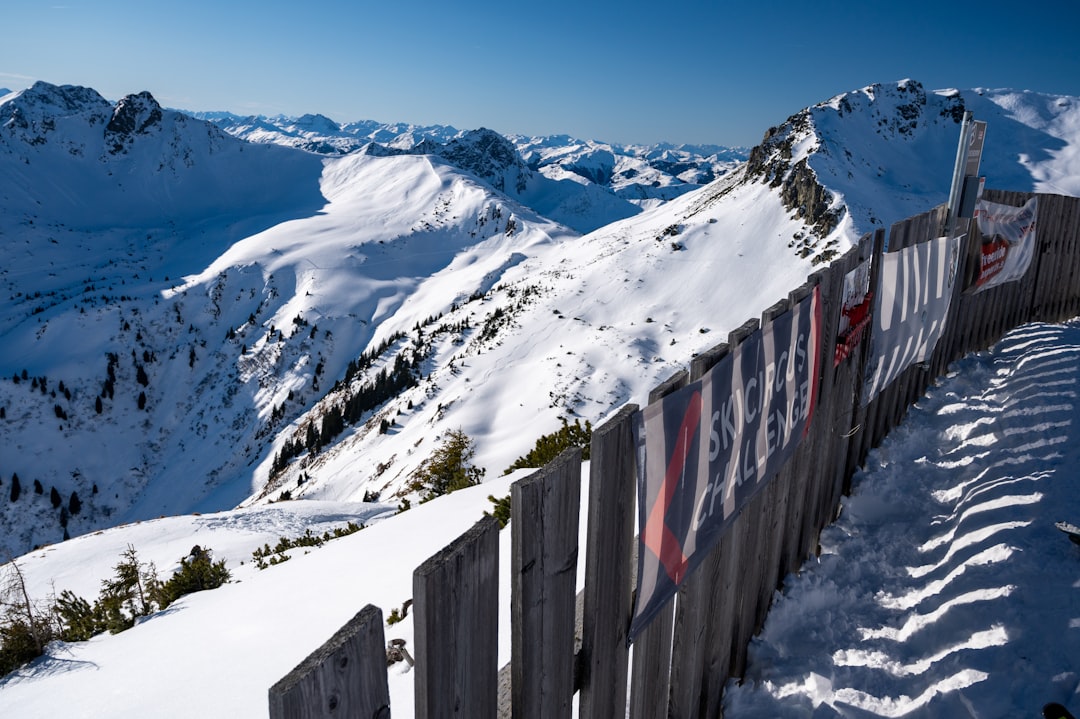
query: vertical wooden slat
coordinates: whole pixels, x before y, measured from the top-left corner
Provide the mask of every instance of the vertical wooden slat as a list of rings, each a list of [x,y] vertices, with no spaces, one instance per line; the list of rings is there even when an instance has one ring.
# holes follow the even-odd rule
[[[353,717],[360,719],[386,719],[390,718],[386,656],[381,609],[368,604],[326,642],[269,689],[269,712],[271,719],[327,719]]]
[[[417,719],[436,719],[452,717],[475,719],[495,718],[497,713],[498,635],[498,522],[488,515],[413,572],[415,645],[415,710]]]
[[[754,545],[758,528],[757,523],[761,515],[760,502],[762,496],[760,493],[742,509],[725,536],[738,553],[730,565],[724,565],[725,572],[721,576],[720,592],[723,601],[731,602],[732,621],[731,656],[729,669],[731,676],[741,676],[745,666],[746,647],[754,631],[754,619],[757,611],[756,594],[762,567],[757,566],[757,549]],[[732,352],[759,328],[759,320],[755,317],[729,333],[728,346]]]
[[[855,364],[853,407],[853,425],[843,489],[844,495],[851,491],[851,478],[864,461],[870,445],[870,432],[869,428],[872,418],[870,405],[863,402],[864,387],[872,342],[874,322],[867,328],[854,360]],[[885,239],[885,231],[880,229],[874,233],[871,250],[871,261],[870,286],[876,293]]]
[[[629,713],[631,719],[645,719],[667,715],[672,649],[675,599],[673,596],[635,640],[632,665]],[[662,398],[686,386],[690,377],[684,369],[676,373],[650,392],[649,403],[659,402]]]
[[[776,476],[770,479],[762,491],[766,496],[765,500],[768,510],[763,519],[762,561],[764,568],[758,590],[758,616],[755,625],[759,629],[770,605],[773,593],[786,572],[783,559],[786,539],[790,536],[787,531],[787,518],[789,501],[798,502],[790,495],[802,492],[801,478],[798,474],[798,464],[793,458],[782,466]],[[790,296],[765,309],[759,321],[763,329],[792,308],[794,302]],[[796,301],[800,300],[812,291],[805,284]]]
[[[574,649],[576,572],[578,552],[578,519],[580,500],[581,449],[572,447],[535,474],[513,484],[511,488],[512,578],[512,716],[516,719],[555,719],[571,716],[574,687]]]
[[[707,699],[705,694],[709,673],[716,670],[717,660],[706,655],[714,643],[717,630],[715,600],[722,546],[718,545],[711,549],[697,570],[686,579],[680,588],[676,600],[676,613],[673,631],[668,716],[675,717],[702,716]],[[728,348],[725,342],[694,358],[689,369],[691,382],[700,379],[727,354]]]
[[[612,418],[593,431],[590,453],[590,471],[588,509],[588,541],[586,549],[586,580],[583,611],[580,712],[581,719],[605,719],[625,716],[628,659],[627,636],[630,618],[632,593],[632,551],[635,520],[636,460],[632,426],[636,405],[626,405]]]

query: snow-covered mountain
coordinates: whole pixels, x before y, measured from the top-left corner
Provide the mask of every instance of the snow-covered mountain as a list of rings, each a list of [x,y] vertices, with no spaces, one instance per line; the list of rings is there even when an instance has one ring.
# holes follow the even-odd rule
[[[549,182],[543,195],[548,198],[550,216],[579,229],[589,230],[639,211],[698,188],[731,171],[746,158],[748,149],[708,145],[632,145],[580,140],[567,135],[535,136],[511,135],[499,142],[510,141],[527,168],[561,184],[572,182],[592,189],[563,188],[561,194],[574,194],[571,204],[587,203],[599,206],[575,224],[573,211],[560,218],[550,195],[558,193]],[[192,115],[215,122],[228,133],[254,142],[282,144],[328,155],[365,151],[374,154],[387,154],[387,149],[394,151],[430,152],[443,145],[451,156],[480,141],[488,145],[497,134],[487,130],[464,132],[447,125],[419,126],[368,121],[340,124],[322,115],[305,115],[299,118],[254,116],[244,117],[222,112],[197,112]],[[619,200],[604,198],[604,194],[614,194]],[[534,187],[531,193],[534,197],[542,193]]]
[[[25,557],[33,587],[93,592],[122,546],[134,541],[166,571],[195,536],[221,550],[244,582],[192,600],[121,635],[98,637],[87,651],[96,664],[129,676],[145,636],[209,636],[228,627],[271,638],[243,676],[258,692],[214,689],[243,712],[264,711],[266,677],[277,678],[367,600],[388,607],[404,598],[400,582],[360,598],[341,558],[378,555],[408,572],[429,549],[410,542],[408,557],[385,551],[403,536],[426,535],[436,545],[471,523],[487,492],[505,493],[508,480],[495,477],[565,419],[600,420],[628,401],[644,404],[649,389],[781,297],[865,232],[928,209],[946,199],[961,115],[966,108],[989,124],[983,169],[990,187],[1080,195],[1080,99],[1017,91],[927,91],[913,80],[850,91],[801,112],[770,130],[744,163],[703,185],[582,235],[552,218],[550,183],[573,182],[619,200],[619,154],[582,142],[579,155],[482,130],[370,145],[367,151],[325,153],[235,138],[212,123],[161,107],[147,92],[108,102],[92,89],[42,84],[0,97],[0,306],[0,548],[11,555],[78,537]],[[253,546],[305,527],[389,516],[403,500],[418,498],[410,479],[450,432],[459,429],[471,438],[490,484],[389,519],[347,544],[274,575],[237,566]],[[278,590],[334,576],[349,599],[280,633],[268,629],[311,597]],[[49,680],[36,677],[0,687],[24,708],[47,705]],[[226,676],[196,650],[183,650],[183,665]],[[109,706],[118,688],[107,681],[86,706]],[[159,682],[138,683],[129,706],[140,707]],[[668,176],[675,174],[689,149],[667,148]],[[206,618],[241,607],[251,623]],[[91,535],[100,529],[161,516],[176,517]],[[322,133],[329,121],[310,115],[301,125]]]
[[[990,122],[984,166],[989,186],[1077,193],[1077,99],[1031,93],[927,91],[913,81],[853,91],[803,111],[768,132],[745,164],[698,189],[582,236],[553,219],[544,164],[488,130],[460,133],[395,150],[330,156],[232,137],[211,123],[161,108],[146,92],[111,103],[90,89],[38,84],[0,103],[0,282],[8,300],[0,314],[0,490],[6,494],[17,474],[22,496],[0,504],[6,550],[14,553],[121,522],[264,503],[279,498],[355,501],[377,495],[394,504],[410,496],[410,477],[450,430],[461,429],[476,442],[476,462],[495,476],[565,418],[599,419],[628,400],[643,403],[648,389],[802,282],[813,266],[843,251],[864,232],[944,202],[963,108]],[[80,513],[61,517],[72,493],[80,497]],[[305,124],[316,129],[331,122],[311,115]],[[54,487],[66,506],[49,501]]]

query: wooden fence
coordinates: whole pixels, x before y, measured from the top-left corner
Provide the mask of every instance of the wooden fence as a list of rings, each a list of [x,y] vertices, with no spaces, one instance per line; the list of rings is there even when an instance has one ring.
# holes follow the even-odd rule
[[[1036,253],[1024,278],[973,295],[962,291],[979,267],[981,238],[973,221],[968,226],[946,327],[929,361],[910,367],[864,407],[861,396],[869,342],[865,340],[837,367],[833,360],[845,274],[869,258],[874,279],[885,240],[884,229],[864,237],[852,251],[812,276],[790,296],[730,333],[728,341],[694,358],[690,366],[650,393],[650,403],[698,378],[754,332],[820,286],[824,324],[819,401],[809,433],[787,465],[743,509],[734,524],[630,650],[626,643],[634,588],[636,463],[631,424],[637,406],[627,405],[592,433],[584,596],[575,598],[581,454],[573,450],[512,487],[512,658],[509,690],[499,688],[497,658],[498,526],[487,517],[417,569],[414,575],[415,703],[417,718],[571,717],[574,692],[579,692],[579,716],[585,719],[722,716],[722,687],[745,670],[749,640],[762,626],[773,594],[785,576],[818,551],[818,533],[833,520],[855,471],[951,361],[994,344],[1008,329],[1030,321],[1057,322],[1080,315],[1080,198],[1040,194],[1038,201]],[[270,717],[388,717],[389,713],[381,612],[371,605],[270,690]],[[888,246],[893,251],[941,236],[947,209],[943,206],[892,226]],[[985,199],[1020,206],[1030,194],[987,190]]]

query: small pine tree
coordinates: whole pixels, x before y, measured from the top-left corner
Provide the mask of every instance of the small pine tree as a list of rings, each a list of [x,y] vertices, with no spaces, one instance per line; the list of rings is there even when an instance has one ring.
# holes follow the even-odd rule
[[[125,630],[133,626],[136,618],[150,614],[153,610],[153,593],[156,588],[156,572],[151,565],[144,565],[139,561],[136,551],[131,544],[121,555],[121,560],[114,568],[114,576],[103,581],[99,600],[106,628],[114,634]]]
[[[43,494],[43,487],[39,479],[34,479],[34,492],[39,495]]]
[[[414,474],[411,488],[423,492],[421,501],[427,501],[441,495],[479,484],[486,470],[471,465],[475,451],[473,441],[460,429],[449,431],[447,438]]]
[[[54,509],[59,508],[62,503],[62,499],[59,493],[55,487],[52,487],[50,491],[50,501]]]
[[[81,510],[81,501],[78,496],[77,492],[73,491],[69,498],[68,507],[71,516],[77,516]]]
[[[504,475],[521,468],[537,468],[542,467],[552,461],[568,448],[577,447],[582,448],[582,460],[588,460],[592,433],[592,427],[590,422],[586,421],[583,428],[578,419],[571,425],[563,418],[561,428],[555,432],[541,436],[537,440],[533,449],[526,455],[517,459],[504,471]]]
[[[168,581],[158,586],[154,592],[154,598],[162,610],[182,596],[192,593],[217,588],[226,582],[231,578],[231,574],[225,566],[225,560],[213,561],[212,550],[195,545],[188,556],[180,559],[181,566]]]
[[[12,484],[10,492],[10,501],[15,502],[18,500],[21,493],[21,485],[17,473],[12,475]]]
[[[76,595],[69,590],[64,590],[56,600],[54,608],[60,627],[60,638],[66,642],[84,641],[107,630],[104,614],[99,603],[92,605],[86,600]]]
[[[500,529],[504,528],[510,523],[511,515],[511,494],[497,499],[494,495],[489,495],[488,500],[494,505],[491,512],[485,511],[483,515],[494,517],[499,523]]]

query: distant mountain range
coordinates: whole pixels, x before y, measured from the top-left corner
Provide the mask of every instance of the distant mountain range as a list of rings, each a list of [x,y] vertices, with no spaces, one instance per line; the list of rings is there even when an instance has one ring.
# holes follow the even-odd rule
[[[124,522],[285,499],[416,501],[411,477],[451,430],[460,429],[475,441],[477,464],[496,475],[567,418],[598,421],[627,401],[643,403],[650,388],[782,296],[865,233],[945,201],[963,110],[990,122],[983,168],[991,187],[1080,194],[1080,99],[1012,91],[929,91],[911,80],[846,92],[778,123],[754,149],[619,146],[564,137],[508,138],[486,130],[336,123],[319,115],[272,119],[168,110],[145,91],[110,103],[92,89],[39,83],[0,101],[0,383],[0,549],[16,556],[32,547]],[[80,512],[64,511],[77,493]]]
[[[300,117],[239,116],[224,112],[193,112],[194,117],[211,121],[233,136],[253,142],[284,145],[330,156],[358,153],[386,156],[392,154],[427,154],[440,156],[546,215],[585,233],[698,188],[725,174],[746,159],[747,149],[717,146],[623,145],[581,140],[566,135],[538,137],[503,136],[485,128],[463,132],[449,126],[419,126],[368,121],[340,124],[325,116],[308,114]]]

